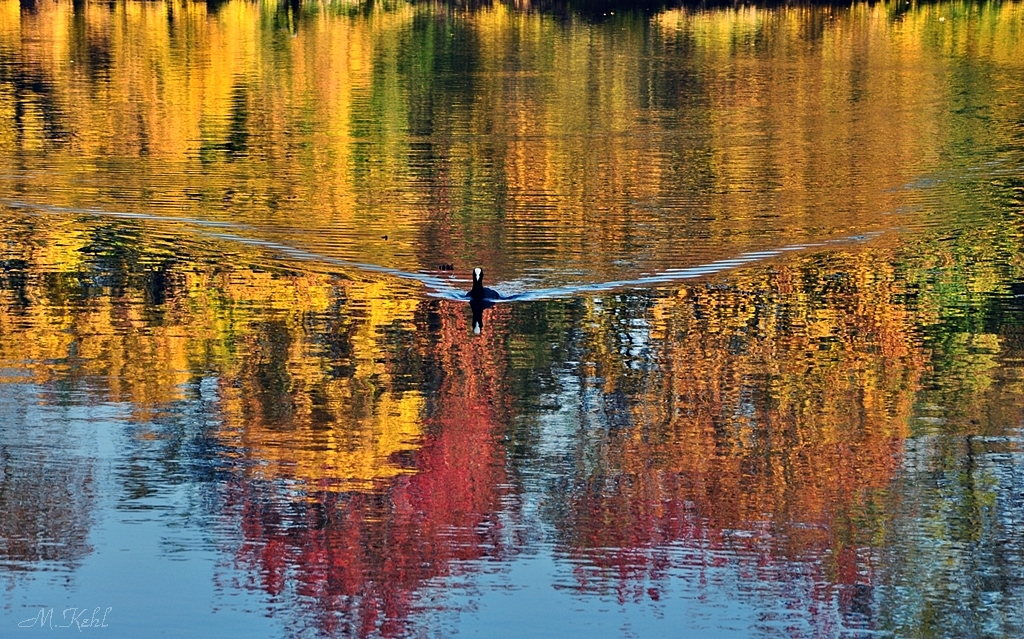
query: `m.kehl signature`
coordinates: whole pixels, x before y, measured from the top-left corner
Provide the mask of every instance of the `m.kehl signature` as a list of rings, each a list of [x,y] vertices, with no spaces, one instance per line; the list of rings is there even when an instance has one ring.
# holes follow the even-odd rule
[[[48,628],[53,630],[60,629],[70,629],[77,628],[80,632],[86,629],[104,628],[108,627],[107,618],[114,608],[110,607],[96,607],[90,610],[89,608],[69,607],[63,609],[60,620],[54,621],[54,608],[48,608],[42,607],[35,616],[25,619],[17,624],[21,628]]]

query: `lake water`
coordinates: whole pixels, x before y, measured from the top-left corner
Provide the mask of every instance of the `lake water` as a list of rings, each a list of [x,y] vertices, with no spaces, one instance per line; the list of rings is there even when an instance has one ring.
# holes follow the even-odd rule
[[[494,5],[468,9],[435,4],[0,0],[0,637],[88,633],[106,637],[799,637],[1020,638],[1024,628],[1024,3],[855,3],[847,6],[571,13]],[[462,295],[476,265],[507,300],[474,313]]]

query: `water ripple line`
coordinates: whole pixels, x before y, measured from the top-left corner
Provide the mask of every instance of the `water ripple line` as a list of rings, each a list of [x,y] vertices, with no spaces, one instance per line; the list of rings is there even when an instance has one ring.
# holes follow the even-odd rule
[[[672,268],[631,279],[615,280],[604,282],[537,289],[503,297],[497,302],[536,301],[570,297],[585,293],[602,293],[620,289],[648,287],[720,273],[779,256],[787,252],[844,244],[863,243],[898,229],[891,228],[826,240],[818,243],[788,245],[780,248],[755,252],[742,253],[738,257],[682,268]],[[503,286],[499,284],[494,287],[500,292]],[[448,297],[440,294],[432,294],[437,297]]]
[[[418,282],[426,287],[428,296],[442,299],[466,301],[466,292],[454,285],[464,281],[453,277],[441,277],[425,272],[412,272],[376,264],[342,259],[320,254],[279,242],[244,236],[236,233],[204,231],[202,227],[243,231],[256,229],[252,226],[230,222],[205,220],[179,216],[167,216],[89,208],[62,207],[15,200],[0,199],[0,204],[11,208],[57,214],[75,214],[159,222],[169,222],[198,227],[194,233],[213,239],[266,249],[297,260],[322,263],[365,272],[382,274]],[[535,289],[517,293],[502,293],[515,288],[515,281],[495,284],[495,289],[503,296],[495,303],[543,301],[593,293],[603,293],[618,289],[650,287],[720,273],[777,257],[786,253],[847,244],[867,242],[889,232],[898,231],[897,226],[818,242],[792,244],[772,249],[742,253],[734,257],[686,267],[670,268],[635,278]]]

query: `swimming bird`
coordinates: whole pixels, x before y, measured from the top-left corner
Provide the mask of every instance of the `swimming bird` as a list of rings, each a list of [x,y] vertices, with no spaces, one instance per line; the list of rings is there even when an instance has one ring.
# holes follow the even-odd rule
[[[473,285],[471,290],[467,294],[473,314],[473,330],[474,334],[480,334],[483,327],[483,311],[487,308],[493,306],[495,302],[501,298],[500,294],[492,289],[483,286],[483,271],[479,266],[473,270]]]
[[[483,286],[483,269],[477,266],[473,271],[473,284],[472,288],[467,295],[473,301],[491,301],[500,299],[501,295],[494,290]]]

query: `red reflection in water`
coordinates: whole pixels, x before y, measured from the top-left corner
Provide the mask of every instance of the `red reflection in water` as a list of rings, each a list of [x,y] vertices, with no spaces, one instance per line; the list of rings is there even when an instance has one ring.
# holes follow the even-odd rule
[[[443,303],[440,309],[442,327],[432,343],[425,345],[427,356],[443,377],[431,413],[424,421],[425,438],[409,464],[417,472],[395,478],[367,493],[322,492],[289,496],[275,483],[236,481],[227,490],[228,509],[239,514],[244,541],[236,555],[236,566],[256,577],[248,586],[267,592],[275,604],[285,603],[317,631],[327,636],[396,637],[408,632],[410,615],[418,608],[417,593],[429,580],[457,573],[463,561],[502,556],[504,551],[498,514],[506,484],[504,449],[497,445],[495,430],[504,423],[506,411],[502,352],[497,330],[486,330],[481,336],[472,335],[469,310],[465,304]],[[488,318],[489,326],[506,322],[508,313],[495,308]],[[295,478],[315,484],[316,478]]]
[[[896,474],[902,438],[868,427],[860,442],[839,444],[825,443],[800,449],[717,454],[715,429],[676,423],[681,433],[704,432],[704,437],[679,436],[668,443],[650,444],[632,435],[642,427],[608,442],[607,458],[617,460],[613,472],[581,481],[569,494],[566,514],[558,524],[565,550],[574,563],[575,588],[582,592],[614,594],[620,603],[660,600],[670,570],[681,569],[706,585],[711,569],[731,566],[741,593],[771,597],[764,610],[777,606],[804,622],[787,627],[785,636],[834,636],[840,625],[865,628],[871,625],[871,591],[875,574],[875,547],[867,537],[884,526],[869,513]],[[767,411],[759,417],[765,423],[784,424],[783,416]]]
[[[596,389],[595,428],[585,428],[578,457],[597,461],[576,465],[565,505],[556,522],[561,547],[575,565],[575,590],[616,595],[620,602],[661,598],[669,570],[704,583],[727,572],[736,596],[760,598],[755,604],[773,628],[786,627],[786,636],[833,636],[839,626],[870,629],[875,622],[872,595],[879,549],[883,547],[894,508],[889,488],[898,471],[924,361],[906,314],[888,300],[891,291],[877,286],[864,288],[865,299],[850,304],[848,291],[819,308],[800,306],[810,297],[793,295],[792,276],[783,270],[768,290],[780,291],[778,306],[747,306],[739,289],[697,290],[667,299],[648,315],[655,334],[674,338],[651,340],[648,359],[658,364],[637,375],[595,347],[583,384]],[[615,308],[605,321],[618,325],[629,313]],[[612,344],[606,352],[619,353],[629,344]],[[841,336],[830,345],[820,335]],[[734,312],[749,307],[749,316]]]

